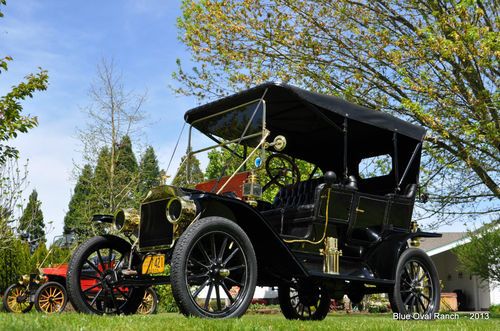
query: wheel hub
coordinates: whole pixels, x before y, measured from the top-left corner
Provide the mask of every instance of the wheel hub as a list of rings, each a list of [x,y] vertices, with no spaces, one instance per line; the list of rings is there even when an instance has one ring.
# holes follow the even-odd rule
[[[230,270],[226,268],[223,267],[225,266],[221,263],[214,263],[210,268],[208,273],[210,278],[214,281],[222,280],[230,275]]]

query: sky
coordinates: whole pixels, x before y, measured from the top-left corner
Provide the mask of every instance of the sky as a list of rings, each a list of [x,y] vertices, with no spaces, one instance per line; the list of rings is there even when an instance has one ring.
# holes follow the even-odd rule
[[[3,10],[5,17],[0,20],[0,56],[10,55],[14,60],[10,63],[8,72],[2,72],[0,83],[0,95],[4,95],[12,85],[19,83],[25,75],[37,71],[39,67],[49,71],[49,87],[47,91],[35,93],[34,98],[23,103],[24,112],[38,117],[39,126],[20,136],[13,143],[21,152],[20,164],[28,159],[29,185],[25,192],[26,197],[35,188],[38,192],[46,222],[53,222],[47,230],[49,243],[54,236],[62,233],[63,221],[75,182],[75,164],[82,164],[81,155],[82,146],[77,137],[77,128],[84,128],[87,117],[81,110],[92,102],[88,95],[89,87],[95,79],[97,64],[103,59],[113,59],[115,66],[122,75],[125,88],[140,94],[147,91],[147,100],[142,109],[148,115],[140,146],[152,145],[156,151],[162,168],[166,168],[183,123],[183,113],[198,104],[194,98],[176,96],[170,87],[177,85],[170,75],[176,68],[176,58],[189,62],[190,56],[186,48],[177,38],[176,19],[180,14],[180,2],[173,0],[110,0],[106,1],[26,0],[21,1],[9,0]],[[168,174],[174,172],[185,147],[184,138]],[[438,229],[442,231],[460,231],[464,229],[464,225],[456,224]],[[207,161],[201,158],[202,168]]]
[[[41,67],[49,72],[49,86],[47,91],[37,92],[32,99],[23,103],[24,112],[38,117],[39,125],[11,143],[19,148],[22,164],[28,159],[29,187],[25,190],[26,196],[35,188],[38,192],[45,220],[54,223],[48,230],[49,243],[54,236],[62,233],[63,221],[75,182],[74,174],[75,164],[81,164],[80,152],[82,148],[76,133],[77,128],[83,128],[87,119],[82,109],[90,104],[89,88],[96,75],[96,65],[104,58],[113,60],[117,69],[121,71],[125,88],[140,93],[147,91],[147,100],[142,110],[147,114],[146,125],[141,139],[143,145],[151,145],[155,148],[162,168],[166,167],[182,125],[184,112],[198,104],[193,98],[176,96],[170,87],[177,83],[171,79],[171,73],[175,71],[177,58],[188,60],[189,54],[177,38],[176,19],[180,13],[179,1],[155,0],[64,1],[9,0],[3,10],[5,16],[0,21],[0,56],[12,56],[8,72],[2,72],[0,82],[0,95],[4,95],[12,85],[19,83],[25,75],[35,72]]]

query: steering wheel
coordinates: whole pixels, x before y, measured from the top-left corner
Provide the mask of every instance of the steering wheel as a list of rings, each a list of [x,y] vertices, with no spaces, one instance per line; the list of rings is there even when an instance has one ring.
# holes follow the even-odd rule
[[[299,170],[297,166],[293,160],[287,156],[280,154],[272,154],[266,161],[265,167],[267,174],[270,178],[270,181],[262,187],[262,191],[264,191],[272,185],[275,184],[281,188],[287,185],[295,184],[300,181],[300,174]]]

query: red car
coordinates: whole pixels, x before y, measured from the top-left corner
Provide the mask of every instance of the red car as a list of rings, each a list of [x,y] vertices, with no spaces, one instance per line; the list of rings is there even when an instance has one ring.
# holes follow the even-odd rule
[[[3,299],[3,305],[6,311],[16,313],[25,313],[31,310],[34,304],[37,311],[45,313],[56,313],[64,311],[68,301],[66,289],[66,275],[69,264],[65,263],[54,267],[40,268],[40,273],[21,276],[18,283],[9,286],[5,292]],[[97,272],[88,265],[81,280],[81,286],[84,291],[94,296],[97,304],[102,306],[108,300],[112,300],[111,296],[107,296],[98,289]],[[146,291],[143,297],[142,302],[137,312],[140,314],[151,314],[156,313],[158,305],[158,297],[156,291],[150,286]],[[115,288],[115,294],[126,294],[127,289]],[[100,264],[98,268],[102,268]]]

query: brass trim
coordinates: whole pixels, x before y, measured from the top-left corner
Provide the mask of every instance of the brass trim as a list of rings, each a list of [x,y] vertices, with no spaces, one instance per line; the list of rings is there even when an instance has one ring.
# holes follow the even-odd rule
[[[123,233],[132,233],[137,232],[139,227],[140,221],[140,214],[137,209],[131,208],[126,208],[118,211],[115,215],[113,222],[114,225],[117,230]],[[123,213],[123,224],[119,229],[116,222],[120,213]]]
[[[357,208],[356,207],[356,212],[361,213],[365,213],[365,210],[364,210]]]
[[[324,257],[323,272],[329,274],[334,274],[338,275],[340,271],[340,256],[342,256],[342,250],[338,250],[338,239],[333,237],[325,237],[325,248],[320,252]]]

